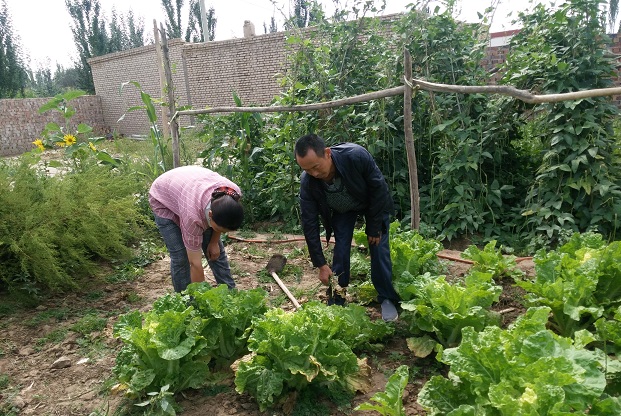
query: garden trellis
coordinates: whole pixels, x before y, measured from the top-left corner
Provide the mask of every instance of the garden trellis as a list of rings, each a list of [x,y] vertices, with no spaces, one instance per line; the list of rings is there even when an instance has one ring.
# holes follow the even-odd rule
[[[411,229],[418,229],[420,221],[419,197],[415,151],[412,129],[412,118],[411,101],[415,92],[421,90],[432,92],[467,94],[497,94],[509,96],[530,104],[554,103],[598,97],[620,95],[621,87],[592,89],[558,94],[537,95],[527,91],[508,86],[489,85],[485,86],[468,86],[434,83],[412,78],[412,66],[409,50],[404,50],[404,65],[405,69],[403,79],[404,85],[340,99],[310,104],[287,106],[244,107],[234,107],[226,106],[201,109],[176,111],[171,103],[171,112],[172,116],[169,123],[173,139],[178,136],[177,118],[184,115],[189,116],[218,113],[265,113],[288,112],[302,112],[329,109],[401,95],[404,95],[404,119],[405,145],[407,151],[411,208]],[[178,160],[178,149],[173,142],[173,152],[177,153],[175,160]],[[168,83],[168,91],[172,91],[172,86]]]

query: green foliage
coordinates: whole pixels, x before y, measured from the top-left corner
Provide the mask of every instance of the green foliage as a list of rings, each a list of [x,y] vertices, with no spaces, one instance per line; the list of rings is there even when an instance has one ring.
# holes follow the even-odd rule
[[[13,28],[6,1],[3,1],[0,5],[0,98],[14,98],[18,96],[24,96],[24,90],[28,80],[27,67],[19,42],[19,37],[13,33]]]
[[[405,365],[401,365],[389,379],[386,386],[385,392],[380,392],[375,394],[371,397],[369,402],[364,403],[356,407],[354,411],[367,410],[374,410],[384,416],[405,416],[406,414],[402,401],[404,392],[409,378],[409,368]],[[378,404],[370,403],[374,402]]]
[[[525,237],[531,239],[531,246],[563,244],[562,235],[564,230],[581,231],[593,230],[608,236],[614,236],[621,217],[621,179],[619,160],[613,156],[616,145],[612,132],[612,120],[619,113],[609,97],[596,98],[533,106],[505,104],[503,111],[519,118],[518,122],[526,123],[537,113],[537,139],[541,142],[543,152],[525,199],[525,204],[522,214],[525,218],[527,230]],[[610,87],[615,74],[616,60],[608,53],[603,12],[599,8],[600,0],[572,0],[553,10],[538,4],[530,15],[519,15],[524,29],[511,40],[511,53],[507,58],[501,83],[546,94],[555,94],[590,89]]]
[[[48,111],[56,111],[60,112],[64,119],[65,125],[61,126],[54,122],[48,123],[41,134],[41,139],[37,139],[33,143],[40,151],[60,147],[65,149],[65,155],[72,159],[75,170],[81,168],[92,154],[100,163],[117,167],[121,164],[120,160],[111,156],[106,152],[97,149],[95,145],[105,139],[102,137],[91,137],[92,131],[92,127],[83,123],[78,124],[72,131],[70,121],[77,110],[69,105],[70,101],[85,95],[85,91],[75,90],[70,90],[66,92],[57,95],[39,108],[39,113],[44,113]]]
[[[139,83],[134,81],[130,81],[121,84],[120,91],[130,84],[139,90],[141,99],[144,105],[131,107],[125,111],[129,112],[139,110],[145,110],[150,123],[149,137],[151,141],[153,154],[148,163],[149,169],[149,176],[152,181],[161,174],[172,168],[172,152],[168,144],[165,140],[157,122],[157,114],[155,104],[163,105],[163,103],[154,101],[148,93],[144,91]],[[125,115],[120,118],[123,119]]]
[[[418,276],[426,273],[430,273],[434,274],[440,272],[441,266],[437,257],[437,253],[443,248],[439,241],[432,239],[425,239],[416,230],[401,231],[399,227],[399,223],[395,221],[390,226],[390,244],[391,258],[393,265],[393,276],[395,288],[402,300],[406,301],[412,299],[412,294],[408,288]]]
[[[292,391],[302,391],[310,384],[323,384],[329,389],[344,389],[351,392],[364,391],[369,388],[369,369],[365,361],[357,358],[352,350],[369,347],[371,342],[381,339],[392,333],[392,329],[383,321],[371,322],[363,308],[352,304],[347,307],[331,307],[315,302],[308,302],[302,309],[295,312],[286,312],[281,309],[272,309],[263,316],[254,320],[248,346],[251,354],[238,361],[235,382],[237,392],[247,393],[256,398],[262,411],[281,400]]]
[[[492,240],[485,246],[483,250],[478,249],[476,246],[472,245],[468,247],[461,253],[461,257],[473,261],[471,272],[474,271],[492,274],[492,279],[501,279],[505,277],[512,277],[517,278],[522,276],[523,272],[516,268],[516,257],[512,255],[503,255],[501,249],[496,249],[496,240]]]
[[[497,302],[502,291],[501,287],[493,284],[492,276],[488,273],[473,271],[466,276],[463,282],[447,283],[444,276],[433,276],[428,273],[417,277],[406,290],[410,294],[412,299],[406,302],[402,302],[401,307],[405,310],[401,317],[410,325],[410,332],[415,334],[426,333],[433,334],[438,342],[443,346],[452,347],[458,345],[461,339],[463,328],[471,327],[478,331],[489,325],[500,325],[501,319],[499,314],[489,310],[493,303]]]
[[[107,323],[107,319],[98,315],[97,313],[88,313],[82,317],[75,323],[71,326],[71,330],[72,330],[86,336],[91,334],[92,332],[101,331],[106,327]]]
[[[105,17],[101,11],[101,5],[99,0],[65,0],[65,5],[72,20],[71,29],[80,60],[75,66],[78,72],[78,87],[94,95],[95,90],[90,67],[88,59],[114,52],[144,45],[144,24],[140,21],[136,21],[132,12],[125,17],[113,13],[111,23],[107,22]]]
[[[548,306],[551,310],[551,324],[553,329],[562,336],[571,337],[578,329],[591,329],[594,322],[601,317],[611,316],[618,304],[619,296],[621,296],[621,267],[618,261],[621,256],[621,245],[618,241],[606,245],[601,235],[591,233],[581,234],[575,233],[568,242],[557,250],[547,252],[542,249],[535,256],[536,274],[533,280],[526,279],[516,283],[528,292],[525,298],[531,306]]]
[[[189,388],[197,388],[217,382],[220,377],[217,373],[246,352],[247,329],[253,317],[264,313],[267,308],[264,291],[260,289],[242,291],[230,290],[224,285],[214,288],[197,283],[189,285],[185,296],[178,294],[168,294],[156,300],[151,311],[143,313],[136,311],[123,315],[114,326],[114,336],[120,338],[124,344],[119,354],[113,371],[128,396],[135,397],[151,394],[150,404],[161,391],[174,393]]]
[[[607,383],[603,369],[604,355],[600,350],[590,351],[583,348],[582,343],[561,337],[546,329],[550,308],[541,307],[530,309],[506,330],[491,326],[479,332],[470,327],[464,328],[462,342],[458,347],[444,350],[438,356],[438,360],[450,366],[448,377],[434,376],[427,382],[419,394],[418,401],[432,415],[443,415],[447,416],[485,414],[537,415],[586,414],[609,415],[618,414],[621,410],[621,404],[617,398],[610,398],[603,394]]]
[[[0,165],[0,187],[4,190],[0,195],[0,281],[2,286],[16,292],[25,289],[43,288],[51,292],[76,288],[81,278],[90,276],[96,271],[100,260],[120,260],[131,256],[130,246],[143,234],[141,226],[145,219],[138,209],[133,195],[144,185],[134,176],[121,176],[105,167],[86,164],[80,172],[68,172],[61,176],[50,177],[30,166],[28,158],[24,157],[14,166]]]

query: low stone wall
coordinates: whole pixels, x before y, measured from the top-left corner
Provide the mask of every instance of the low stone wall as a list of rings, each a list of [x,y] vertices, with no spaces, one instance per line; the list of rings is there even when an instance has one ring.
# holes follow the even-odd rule
[[[48,122],[55,122],[64,127],[65,120],[58,111],[48,111],[42,114],[38,113],[39,108],[48,102],[51,98],[31,98],[29,99],[0,99],[0,156],[9,156],[21,154],[34,148],[33,141],[38,138]],[[69,104],[77,110],[70,121],[70,128],[74,129],[78,124],[83,123],[90,125],[94,130],[96,134],[101,134],[107,130],[103,115],[101,99],[99,96],[83,96],[72,100]]]

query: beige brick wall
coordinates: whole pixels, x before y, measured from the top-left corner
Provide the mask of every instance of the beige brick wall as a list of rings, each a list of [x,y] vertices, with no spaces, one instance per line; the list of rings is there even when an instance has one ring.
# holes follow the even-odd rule
[[[32,142],[37,139],[47,123],[54,122],[64,127],[65,121],[59,111],[48,111],[42,114],[38,112],[39,108],[48,102],[51,98],[30,98],[28,99],[0,99],[0,156],[9,156],[21,154],[34,148]],[[69,105],[75,108],[76,112],[70,120],[70,129],[74,129],[78,124],[83,123],[90,125],[98,135],[106,131],[101,102],[101,98],[97,96],[83,96],[70,101]]]
[[[144,105],[141,99],[140,89],[131,84],[123,84],[129,82],[137,82],[144,91],[157,101],[161,96],[160,79],[157,65],[156,50],[154,44],[129,50],[106,55],[89,60],[92,71],[96,94],[101,97],[104,119],[107,125],[112,131],[127,135],[149,135],[150,124],[145,110],[138,110],[127,112],[130,108]],[[178,105],[184,105],[188,103],[185,91],[185,79],[181,52],[184,42],[179,38],[168,43],[176,99]],[[155,102],[159,125],[161,129],[161,106]]]
[[[245,105],[264,105],[269,103],[273,97],[279,93],[278,76],[282,71],[285,60],[285,34],[281,32],[245,38],[195,44],[176,39],[169,41],[169,50],[177,106],[190,105],[193,109],[218,106],[234,106],[233,90],[239,95]],[[138,82],[144,91],[155,99],[161,97],[155,45],[143,47],[94,58],[89,61],[92,70],[96,94],[101,97],[105,122],[112,130],[125,135],[145,135],[149,133],[150,125],[144,109],[126,113],[130,107],[143,105],[139,92],[133,85],[126,85],[119,94],[120,85],[128,81]],[[181,126],[190,125],[193,120],[187,116],[180,119]],[[161,107],[158,107],[158,123],[161,129]]]

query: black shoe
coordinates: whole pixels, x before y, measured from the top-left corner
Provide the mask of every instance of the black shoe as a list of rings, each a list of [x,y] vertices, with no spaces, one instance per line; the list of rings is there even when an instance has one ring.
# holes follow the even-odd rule
[[[331,288],[327,288],[327,294],[328,298],[327,303],[328,306],[334,305],[341,306],[345,306],[346,301],[344,290],[342,291],[344,295],[342,295],[335,290]]]

